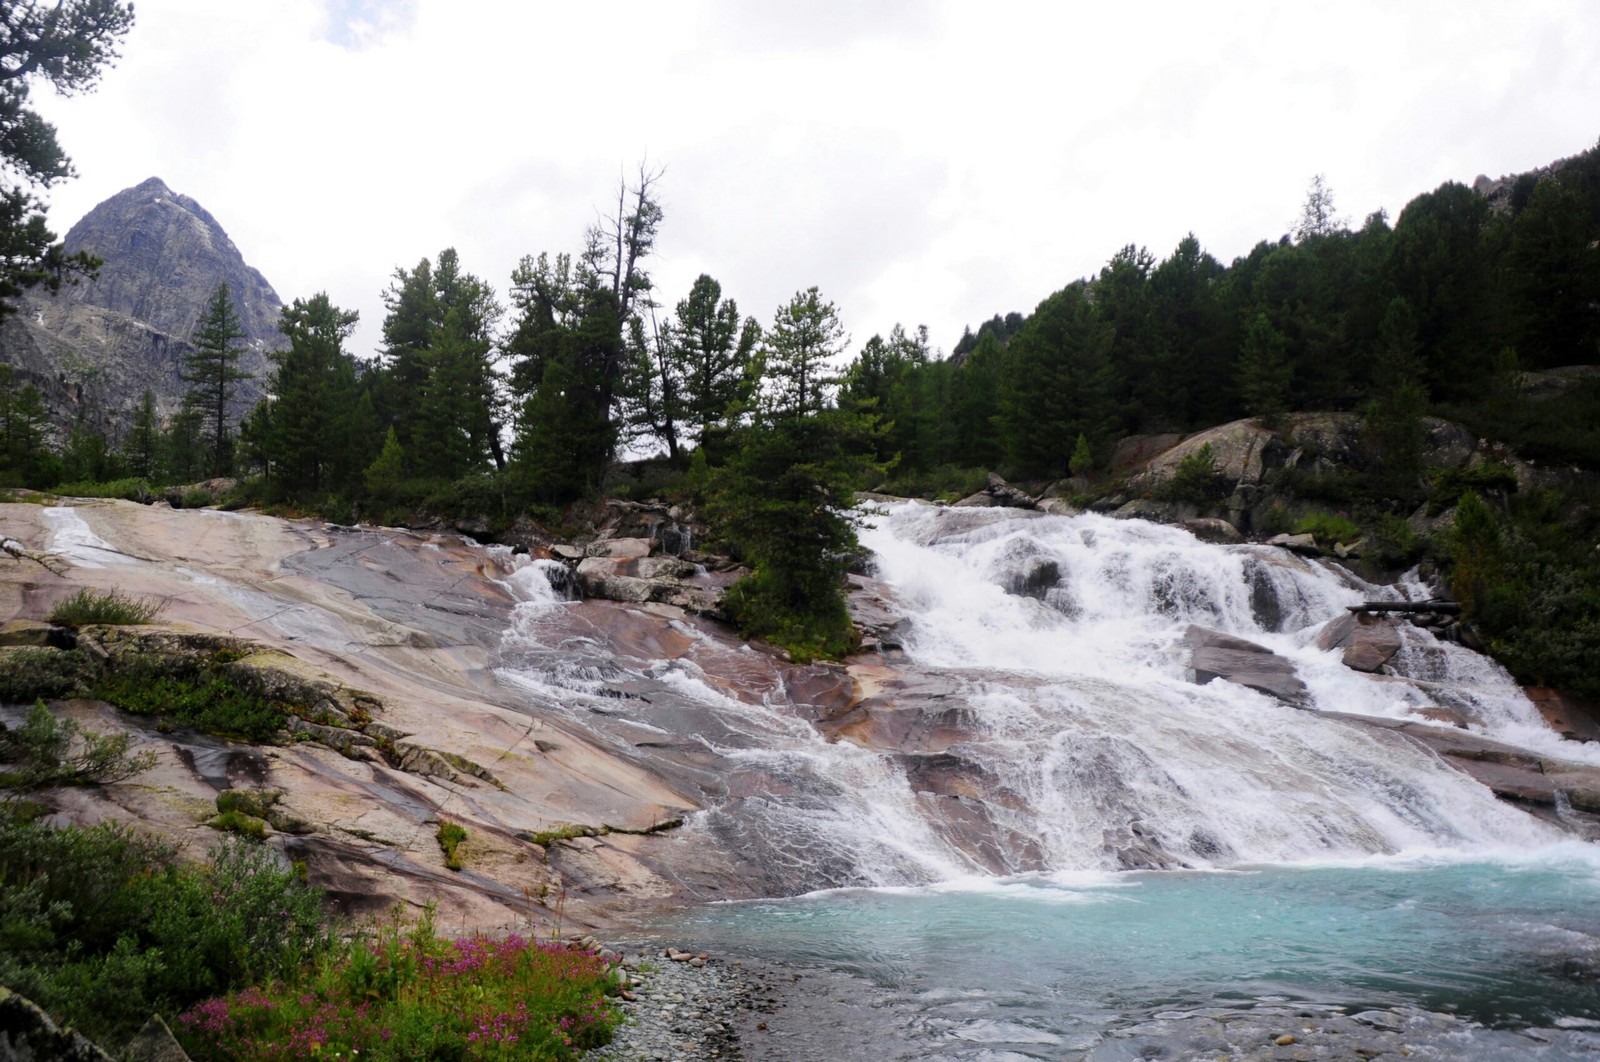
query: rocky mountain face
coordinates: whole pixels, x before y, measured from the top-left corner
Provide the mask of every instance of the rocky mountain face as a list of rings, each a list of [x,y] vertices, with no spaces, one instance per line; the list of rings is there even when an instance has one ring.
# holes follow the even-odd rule
[[[277,324],[282,301],[261,273],[249,265],[217,220],[193,198],[175,193],[161,180],[153,177],[102,202],[71,228],[64,241],[68,252],[86,251],[104,260],[98,278],[65,288],[59,296],[30,295],[0,329],[0,361],[14,365],[20,382],[39,386],[55,424],[63,428],[81,419],[117,438],[144,390],[152,390],[163,413],[177,409],[186,387],[179,375],[194,324],[219,284],[227,283],[246,334],[240,368],[254,378],[241,383],[238,400],[241,411],[258,400],[271,365],[268,353],[283,346]]]

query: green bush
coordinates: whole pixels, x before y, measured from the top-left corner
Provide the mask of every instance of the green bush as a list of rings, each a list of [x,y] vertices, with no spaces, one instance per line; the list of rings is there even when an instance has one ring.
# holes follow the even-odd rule
[[[95,680],[96,668],[84,651],[46,648],[14,648],[0,651],[0,703],[28,704],[41,699],[47,700],[88,694]]]
[[[127,595],[119,590],[101,591],[83,587],[72,596],[57,605],[51,614],[50,621],[61,626],[78,627],[90,625],[136,625],[150,623],[160,614],[162,607],[160,603]]]
[[[154,766],[155,754],[147,752],[129,756],[130,734],[106,734],[83,730],[75,721],[58,719],[40,700],[31,708],[23,724],[9,729],[0,723],[0,764],[8,765],[0,774],[0,788],[22,791],[69,785],[105,784],[125,780]]]
[[[115,669],[99,677],[92,695],[135,714],[152,716],[226,736],[257,742],[268,741],[285,725],[286,715],[282,707],[237,683],[214,664],[197,665],[187,671],[178,670],[174,661],[165,657],[130,655],[119,660]]]
[[[1361,537],[1361,527],[1346,516],[1322,512],[1317,512],[1304,517],[1297,526],[1296,534],[1311,534],[1320,545],[1329,546],[1341,543],[1352,543]]]
[[[959,500],[979,492],[987,486],[988,474],[985,469],[950,465],[944,465],[927,471],[898,474],[888,479],[882,486],[882,492],[895,496],[921,498],[950,501]]]
[[[1211,445],[1207,443],[1181,459],[1172,477],[1158,489],[1157,495],[1160,500],[1183,504],[1191,504],[1203,509],[1213,508],[1226,498],[1228,489],[1226,478],[1219,472]]]
[[[216,498],[208,491],[201,488],[191,488],[184,493],[181,500],[181,509],[194,509],[207,507],[214,504]]]
[[[321,898],[268,849],[229,840],[211,852],[209,865],[179,865],[170,846],[115,824],[53,829],[0,809],[0,981],[100,1042],[114,1045],[133,1033],[155,1012],[175,1013],[206,998],[258,981],[290,976],[335,945],[334,937],[321,927]]]
[[[208,825],[217,830],[237,835],[249,841],[263,841],[267,834],[267,823],[262,819],[235,809],[223,811],[208,822]]]
[[[1394,568],[1408,567],[1422,559],[1429,552],[1430,544],[1428,538],[1417,534],[1405,518],[1391,514],[1384,514],[1378,518],[1376,526],[1367,535],[1373,558],[1385,567]]]
[[[1435,516],[1456,505],[1467,491],[1483,494],[1500,491],[1513,492],[1517,490],[1518,483],[1514,469],[1506,463],[1486,462],[1481,464],[1438,470],[1430,476],[1431,488],[1428,503],[1428,513]]]

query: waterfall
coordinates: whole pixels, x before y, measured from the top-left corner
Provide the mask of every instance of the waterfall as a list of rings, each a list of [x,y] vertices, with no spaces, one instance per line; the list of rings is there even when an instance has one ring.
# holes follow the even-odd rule
[[[901,692],[867,700],[868,719],[829,731],[826,708],[766,656],[682,620],[672,623],[673,647],[617,632],[545,594],[520,607],[502,652],[502,678],[621,749],[649,749],[655,763],[677,762],[708,806],[692,824],[745,868],[756,891],[780,894],[844,885],[919,885],[974,876],[1361,859],[1395,853],[1496,851],[1549,844],[1561,836],[1400,735],[1324,716],[1317,709],[1403,718],[1448,700],[1491,736],[1532,739],[1538,718],[1512,681],[1484,657],[1409,630],[1393,676],[1359,674],[1314,644],[1321,627],[1361,600],[1399,596],[1396,589],[1367,585],[1348,572],[1268,547],[1207,545],[1181,530],[1138,520],[896,504],[861,536],[905,623]],[[1182,636],[1191,623],[1254,641],[1293,662],[1314,710],[1298,709],[1229,682],[1192,683]],[[1577,746],[1544,732],[1537,739],[1573,758]]]

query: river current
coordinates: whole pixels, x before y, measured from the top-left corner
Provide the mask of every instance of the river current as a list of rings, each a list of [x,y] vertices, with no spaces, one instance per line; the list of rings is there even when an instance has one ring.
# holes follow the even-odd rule
[[[1600,1056],[1600,863],[1593,846],[1510,806],[1412,741],[1320,714],[1324,711],[1423,720],[1444,708],[1480,734],[1570,760],[1600,763],[1600,750],[1555,737],[1509,677],[1488,659],[1411,627],[1388,676],[1357,674],[1315,643],[1323,626],[1363,599],[1427,596],[1420,582],[1371,587],[1344,570],[1267,547],[1205,545],[1184,531],[1145,522],[896,504],[861,535],[903,621],[899,669],[923,682],[918,747],[900,750],[849,735],[829,741],[801,690],[772,685],[751,696],[718,681],[747,659],[686,625],[678,633],[693,650],[619,657],[570,623],[536,565],[512,577],[526,599],[506,640],[500,676],[613,743],[698,749],[706,806],[685,829],[728,853],[762,899],[700,905],[654,928],[728,952],[830,967],[857,979],[881,1042],[844,1055],[824,1036],[809,1057],[1071,1058],[1210,1057],[1235,1048],[1219,1028],[1254,1037],[1293,1015],[1371,1015],[1423,1057],[1583,1058]],[[1253,641],[1292,661],[1307,691],[1304,709],[1226,682],[1192,683],[1184,637],[1191,624]]]

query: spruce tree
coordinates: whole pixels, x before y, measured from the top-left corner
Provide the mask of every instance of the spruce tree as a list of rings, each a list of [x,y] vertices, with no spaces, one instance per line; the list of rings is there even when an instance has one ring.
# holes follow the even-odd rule
[[[209,470],[212,476],[226,476],[231,470],[231,441],[228,426],[228,409],[238,381],[249,377],[236,367],[242,349],[237,344],[246,334],[232,301],[228,287],[224,282],[215,290],[191,335],[193,350],[185,356],[181,378],[191,385],[184,401],[201,413],[203,436],[207,444]]]

